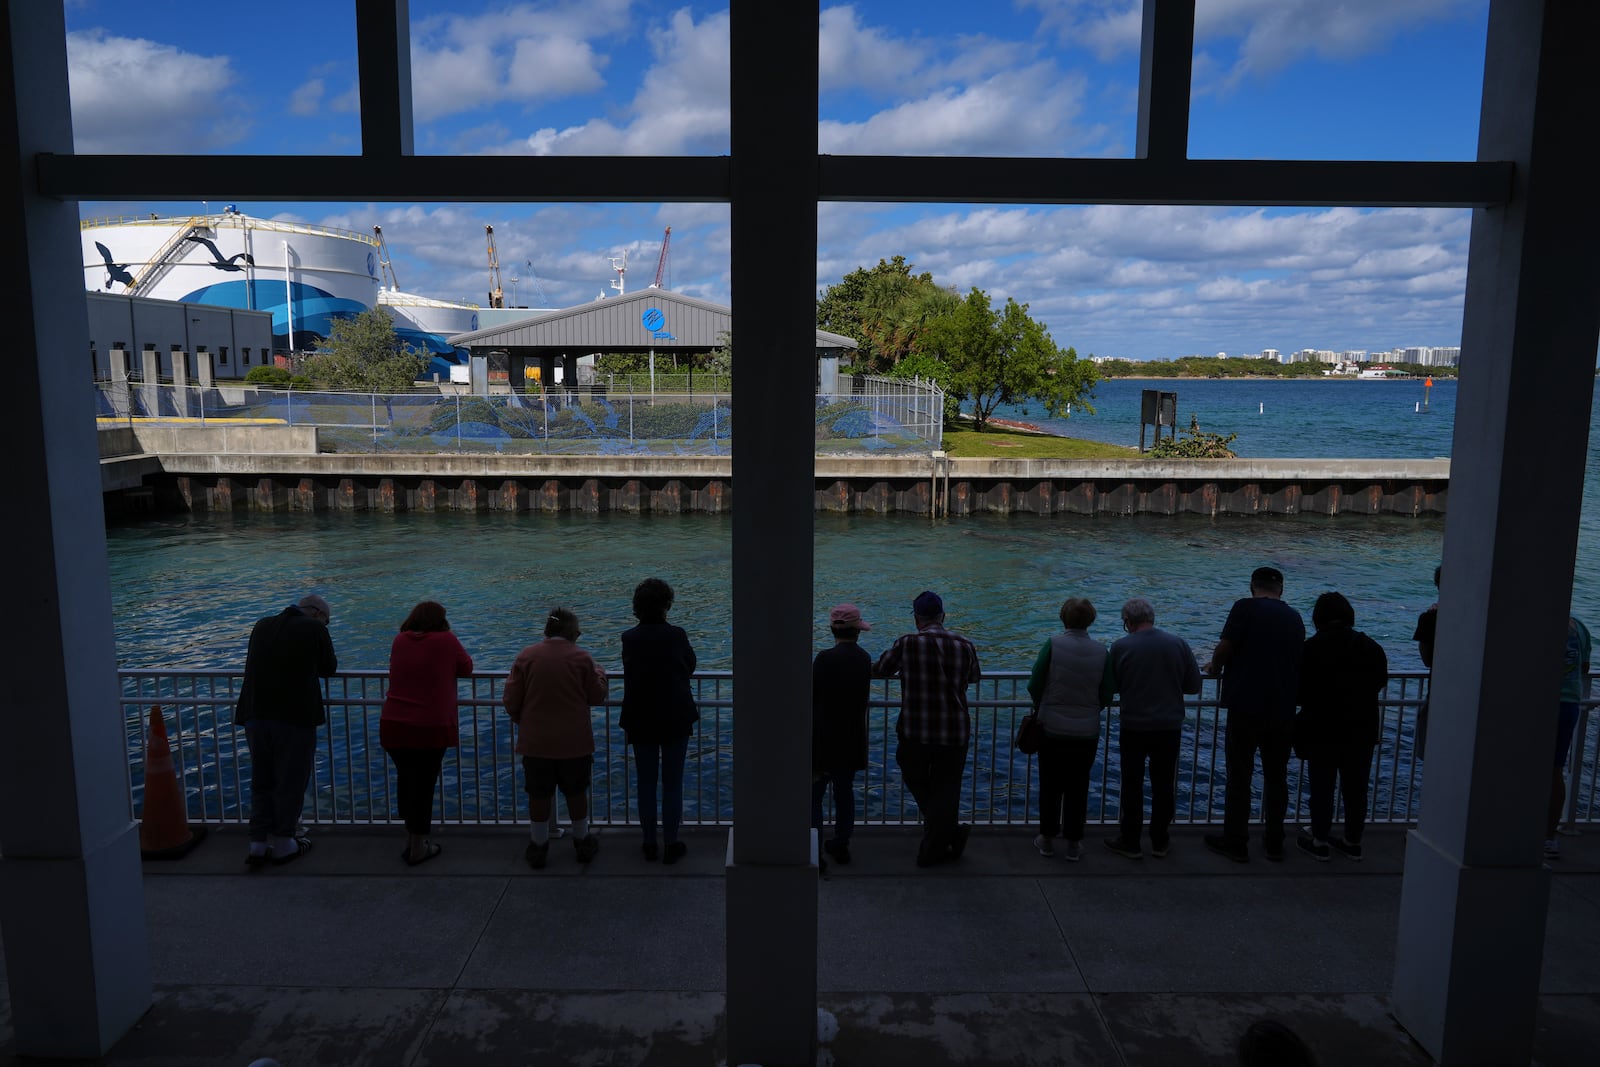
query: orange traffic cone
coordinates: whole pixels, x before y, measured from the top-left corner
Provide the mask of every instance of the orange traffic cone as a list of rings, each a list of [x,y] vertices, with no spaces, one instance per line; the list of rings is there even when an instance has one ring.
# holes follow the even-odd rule
[[[161,707],[157,704],[151,710],[144,771],[144,812],[140,827],[141,857],[148,860],[175,859],[183,857],[204,839],[207,829],[202,825],[191,830],[187,823],[185,799],[176,776]]]

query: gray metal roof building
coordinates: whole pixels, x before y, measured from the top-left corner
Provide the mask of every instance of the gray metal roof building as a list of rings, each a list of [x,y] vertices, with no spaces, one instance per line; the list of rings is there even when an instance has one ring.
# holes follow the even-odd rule
[[[650,288],[538,315],[516,322],[453,336],[448,343],[475,349],[546,349],[577,356],[594,352],[657,351],[707,351],[720,347],[732,332],[732,310],[726,306],[662,289]],[[858,344],[849,337],[816,330],[816,348],[837,356],[842,349],[854,350]]]

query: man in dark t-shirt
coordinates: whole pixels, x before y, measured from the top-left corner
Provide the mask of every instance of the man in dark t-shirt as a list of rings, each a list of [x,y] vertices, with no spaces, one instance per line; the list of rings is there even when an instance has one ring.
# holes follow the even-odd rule
[[[1275,568],[1263,567],[1252,572],[1249,597],[1233,603],[1206,674],[1222,673],[1220,704],[1227,711],[1225,750],[1226,775],[1224,833],[1205,835],[1204,842],[1210,850],[1240,863],[1248,860],[1248,825],[1251,808],[1251,789],[1256,753],[1260,754],[1263,785],[1263,849],[1268,860],[1282,861],[1288,799],[1287,767],[1291,749],[1293,718],[1298,698],[1298,672],[1306,632],[1300,613],[1282,601],[1283,574]]]

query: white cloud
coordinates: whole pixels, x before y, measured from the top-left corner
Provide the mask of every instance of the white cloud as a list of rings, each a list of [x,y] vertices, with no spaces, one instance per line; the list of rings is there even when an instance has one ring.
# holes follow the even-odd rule
[[[206,56],[149,40],[114,36],[98,29],[67,34],[67,49],[76,151],[84,153],[119,153],[206,152],[236,143],[249,133],[250,117],[234,91],[240,79],[227,56]]]
[[[516,4],[477,15],[442,15],[413,22],[412,57],[413,106],[416,119],[423,122],[507,102],[532,106],[571,95],[594,92],[605,86],[606,54],[595,49],[593,42],[629,30],[629,0],[574,0],[570,2]]]
[[[1271,74],[1310,54],[1326,59],[1349,59],[1382,49],[1399,33],[1421,24],[1456,18],[1483,8],[1485,0],[1260,0],[1196,0],[1195,31],[1197,51],[1220,44],[1232,52],[1225,61],[1229,83],[1251,75]],[[1023,6],[1039,9],[1042,28],[1056,33],[1062,44],[1089,49],[1105,60],[1140,49],[1142,0],[1021,0]],[[1212,58],[1196,54],[1197,70],[1210,66]]]
[[[820,217],[819,285],[824,287],[850,270],[899,253],[943,284],[984,287],[997,301],[1012,295],[1050,328],[1058,343],[1086,351],[1148,359],[1204,351],[1256,351],[1268,347],[1386,348],[1401,341],[1397,329],[1421,343],[1449,344],[1459,337],[1469,217],[1468,212],[1421,209],[1228,210],[1196,207],[926,208],[907,218],[903,210],[883,205],[828,205]]]
[[[291,114],[306,116],[318,113],[326,87],[322,78],[312,78],[298,87],[290,94],[288,106]]]
[[[602,117],[565,129],[541,128],[521,141],[505,144],[495,151],[508,154],[712,154],[728,151],[729,109],[729,28],[727,12],[713,14],[696,23],[688,8],[675,12],[667,25],[650,30],[651,48],[655,61],[643,77],[640,88],[617,122]]]
[[[1043,63],[999,74],[963,88],[950,88],[883,110],[860,122],[822,121],[819,128],[819,146],[825,154],[912,154],[1047,155],[1078,154],[1098,131],[1085,131],[1074,124],[1081,111],[1086,84],[1081,74],[1062,75],[1052,64]]]

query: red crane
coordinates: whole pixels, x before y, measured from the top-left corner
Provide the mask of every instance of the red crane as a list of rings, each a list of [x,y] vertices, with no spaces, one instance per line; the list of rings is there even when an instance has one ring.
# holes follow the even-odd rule
[[[668,259],[668,254],[670,242],[671,226],[666,226],[654,278],[650,288],[661,288]]]

